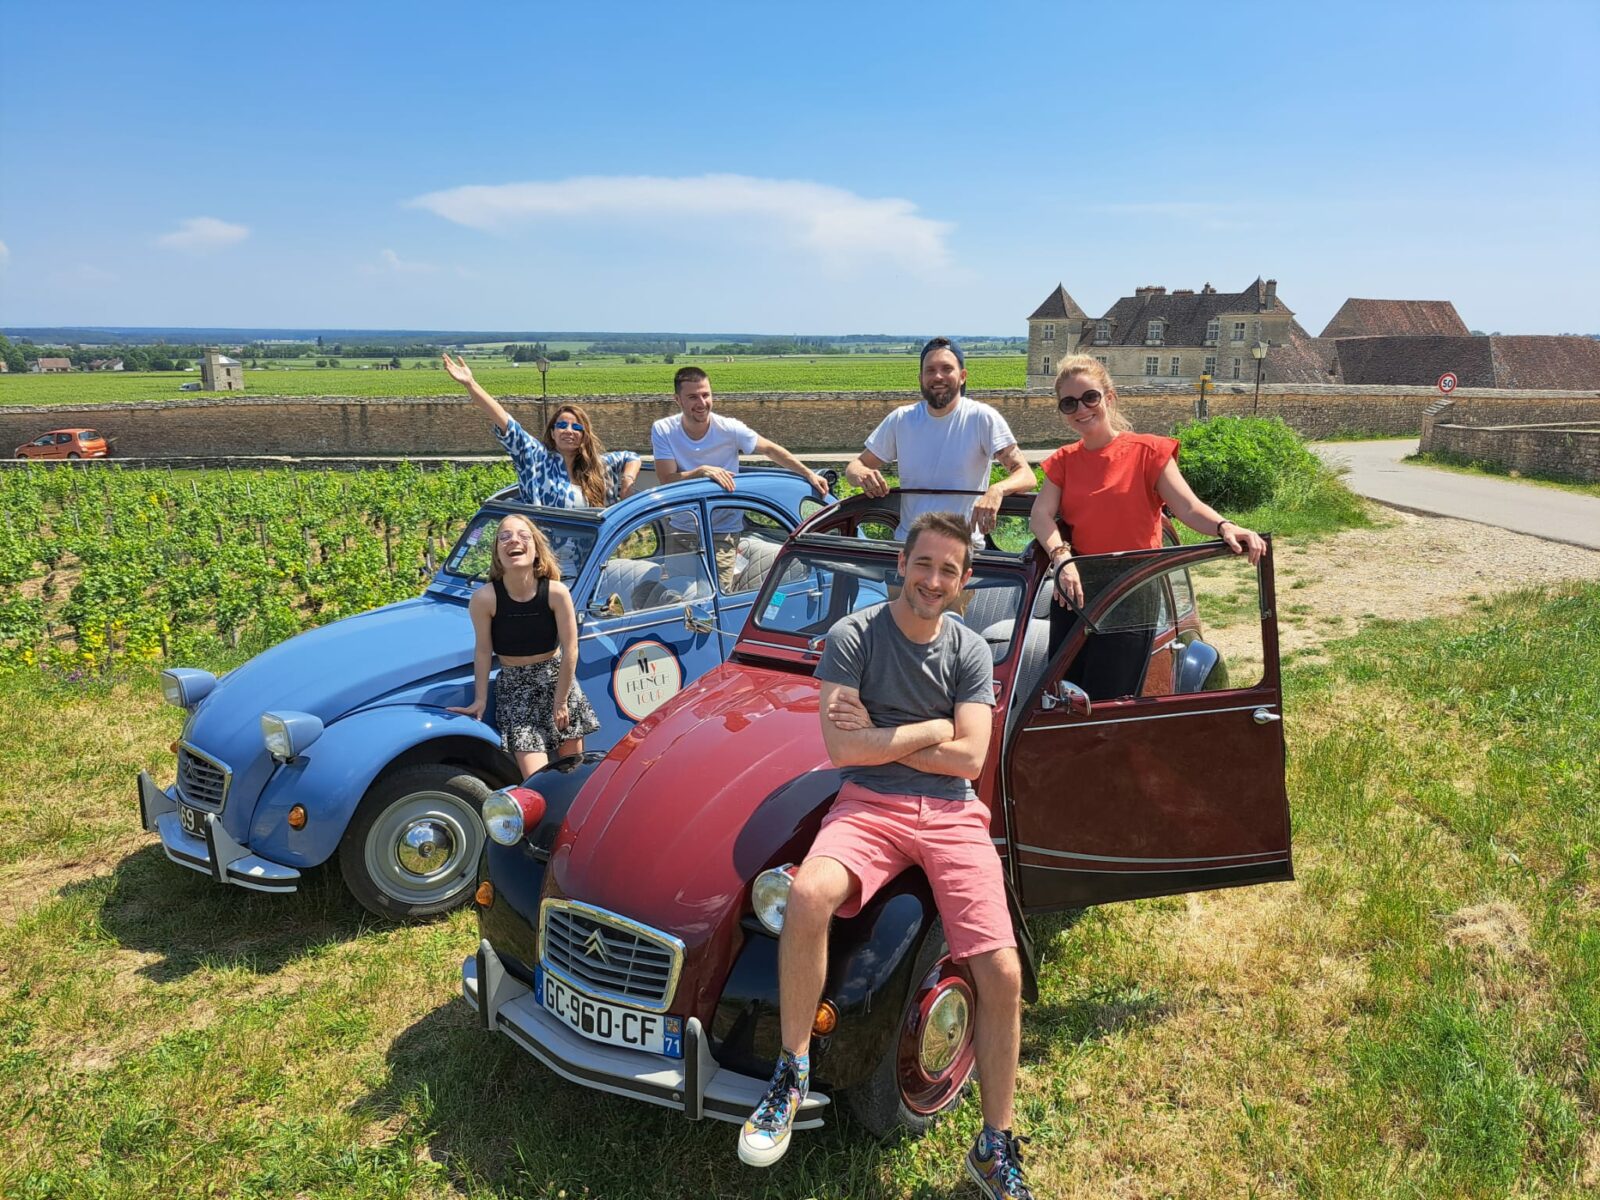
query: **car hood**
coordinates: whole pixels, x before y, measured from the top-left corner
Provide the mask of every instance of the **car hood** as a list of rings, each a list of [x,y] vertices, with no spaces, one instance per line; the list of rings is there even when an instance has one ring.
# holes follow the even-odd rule
[[[744,905],[750,880],[767,866],[801,859],[841,781],[829,762],[819,729],[817,682],[810,677],[726,663],[705,676],[627,736],[595,771],[572,808],[552,858],[552,875],[561,895],[619,912],[673,934],[692,946],[709,938]]]
[[[264,711],[289,709],[314,714],[327,725],[355,709],[379,703],[392,694],[438,679],[437,696],[424,689],[424,702],[463,704],[469,699],[460,686],[459,674],[470,671],[475,640],[465,604],[426,595],[342,619],[296,636],[268,650],[225,675],[197,709],[184,735],[197,747],[232,763],[261,750],[259,718]]]

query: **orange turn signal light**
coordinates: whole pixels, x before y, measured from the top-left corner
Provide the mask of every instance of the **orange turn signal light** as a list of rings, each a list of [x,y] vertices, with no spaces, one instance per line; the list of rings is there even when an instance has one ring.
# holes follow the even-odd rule
[[[177,755],[179,748],[179,743],[175,738],[169,745],[169,752]]]
[[[492,905],[494,898],[494,888],[491,881],[485,880],[478,887],[475,894],[475,901],[478,906],[486,908]]]
[[[838,1010],[831,1001],[823,1000],[818,1006],[812,1032],[816,1036],[827,1036],[833,1033],[837,1026],[839,1017]]]
[[[289,810],[287,816],[287,823],[291,829],[300,830],[304,828],[307,823],[307,812],[303,805],[295,804]]]

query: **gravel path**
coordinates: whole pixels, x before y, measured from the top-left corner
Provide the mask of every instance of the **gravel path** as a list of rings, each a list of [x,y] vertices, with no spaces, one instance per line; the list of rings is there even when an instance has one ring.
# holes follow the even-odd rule
[[[1471,522],[1378,509],[1384,527],[1349,531],[1306,544],[1282,546],[1275,571],[1282,655],[1358,632],[1364,622],[1376,618],[1403,620],[1463,612],[1472,601],[1499,593],[1573,579],[1600,580],[1600,552]]]

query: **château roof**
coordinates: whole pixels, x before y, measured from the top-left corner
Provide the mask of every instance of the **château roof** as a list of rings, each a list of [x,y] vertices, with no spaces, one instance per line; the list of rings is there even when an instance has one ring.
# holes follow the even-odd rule
[[[1321,337],[1332,338],[1408,335],[1443,335],[1466,336],[1470,333],[1451,302],[1440,300],[1392,300],[1348,298],[1322,332]]]
[[[1087,315],[1065,290],[1063,285],[1059,285],[1030,316],[1029,320],[1042,319],[1046,320],[1057,319],[1087,319]]]

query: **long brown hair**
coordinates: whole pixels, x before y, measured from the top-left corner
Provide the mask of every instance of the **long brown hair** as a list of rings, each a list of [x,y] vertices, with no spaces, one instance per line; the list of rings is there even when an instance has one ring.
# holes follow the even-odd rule
[[[1067,357],[1060,362],[1054,383],[1055,392],[1059,400],[1061,381],[1079,375],[1087,376],[1102,393],[1108,419],[1112,428],[1120,432],[1130,432],[1133,426],[1121,412],[1115,388],[1106,366],[1093,356],[1085,354],[1076,354]]]
[[[571,414],[574,421],[583,427],[582,441],[574,456],[570,472],[572,482],[578,486],[589,506],[602,507],[606,504],[608,493],[608,472],[603,460],[605,449],[595,433],[590,418],[583,408],[575,404],[563,403],[548,420],[542,441],[548,450],[559,453],[554,437],[554,424],[565,413]]]
[[[533,571],[534,577],[556,580],[561,578],[560,566],[544,534],[530,518],[518,513],[511,513],[499,521],[489,575],[490,580],[502,580],[506,573],[500,554],[499,534],[510,520],[520,521],[530,530],[534,558]]]

